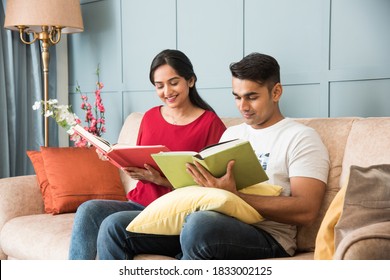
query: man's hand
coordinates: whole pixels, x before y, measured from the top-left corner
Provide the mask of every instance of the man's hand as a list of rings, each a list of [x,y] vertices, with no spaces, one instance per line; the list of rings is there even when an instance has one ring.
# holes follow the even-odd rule
[[[200,186],[217,188],[226,190],[238,194],[236,187],[235,179],[233,173],[234,160],[231,160],[227,166],[226,174],[219,178],[217,178],[210,174],[200,163],[196,162],[196,160],[194,164],[186,163],[187,172],[191,174],[195,182]]]

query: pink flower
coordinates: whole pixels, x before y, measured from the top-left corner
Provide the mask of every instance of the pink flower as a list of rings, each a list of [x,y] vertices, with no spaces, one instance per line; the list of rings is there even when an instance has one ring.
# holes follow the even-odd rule
[[[82,101],[80,108],[85,111],[85,119],[86,125],[85,129],[94,134],[98,136],[102,136],[102,134],[106,132],[105,123],[105,115],[104,117],[105,109],[101,95],[101,90],[104,86],[102,82],[99,81],[99,76],[100,72],[99,65],[96,72],[98,81],[96,83],[95,98],[94,107],[89,103],[87,95],[82,93],[79,85],[76,86],[76,92],[80,93],[80,97]],[[75,143],[77,147],[88,144],[84,141],[78,141]],[[78,123],[81,123],[80,119]]]

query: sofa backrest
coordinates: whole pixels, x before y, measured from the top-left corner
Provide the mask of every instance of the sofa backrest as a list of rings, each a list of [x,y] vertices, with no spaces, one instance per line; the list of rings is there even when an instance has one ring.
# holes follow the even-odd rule
[[[343,162],[343,168],[340,180],[342,182],[347,182],[349,175],[350,166],[355,165],[363,167],[380,164],[390,164],[390,117],[377,117],[375,118],[358,118],[354,120],[353,126],[348,138],[347,146],[345,152]]]
[[[315,240],[320,226],[326,212],[330,204],[340,188],[340,175],[342,171],[342,165],[344,153],[347,144],[347,140],[354,120],[353,118],[315,118],[311,119],[295,119],[298,121],[316,130],[320,136],[329,153],[330,162],[330,166],[327,186],[323,201],[317,218],[313,224],[309,226],[298,227],[297,242],[297,247],[299,251],[314,251],[315,245]]]
[[[137,140],[139,127],[142,119],[143,113],[134,112],[129,115],[126,119],[123,125],[118,138],[118,143],[124,144],[135,145]],[[132,179],[128,176],[121,170],[120,175],[126,194],[132,189],[135,188],[137,181]]]

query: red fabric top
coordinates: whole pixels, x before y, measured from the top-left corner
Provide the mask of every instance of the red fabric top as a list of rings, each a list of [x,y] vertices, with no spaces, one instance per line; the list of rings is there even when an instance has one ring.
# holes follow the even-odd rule
[[[167,122],[162,116],[160,111],[161,105],[148,110],[144,115],[140,127],[137,141],[137,145],[156,145],[161,144],[166,146],[172,151],[199,151],[204,147],[218,142],[221,136],[226,129],[224,124],[216,114],[210,111],[206,111],[192,123],[185,125],[174,125]],[[169,188],[157,185],[147,181],[138,181],[136,188],[127,193],[127,198],[144,206],[146,206],[159,197],[169,192]]]

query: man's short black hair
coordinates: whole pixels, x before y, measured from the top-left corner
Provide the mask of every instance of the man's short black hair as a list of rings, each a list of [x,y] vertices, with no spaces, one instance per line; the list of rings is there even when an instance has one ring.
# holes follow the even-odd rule
[[[233,77],[243,80],[250,80],[266,86],[271,90],[276,83],[280,83],[280,67],[276,59],[271,56],[259,53],[254,52],[246,56],[238,62],[230,64],[230,70]]]

